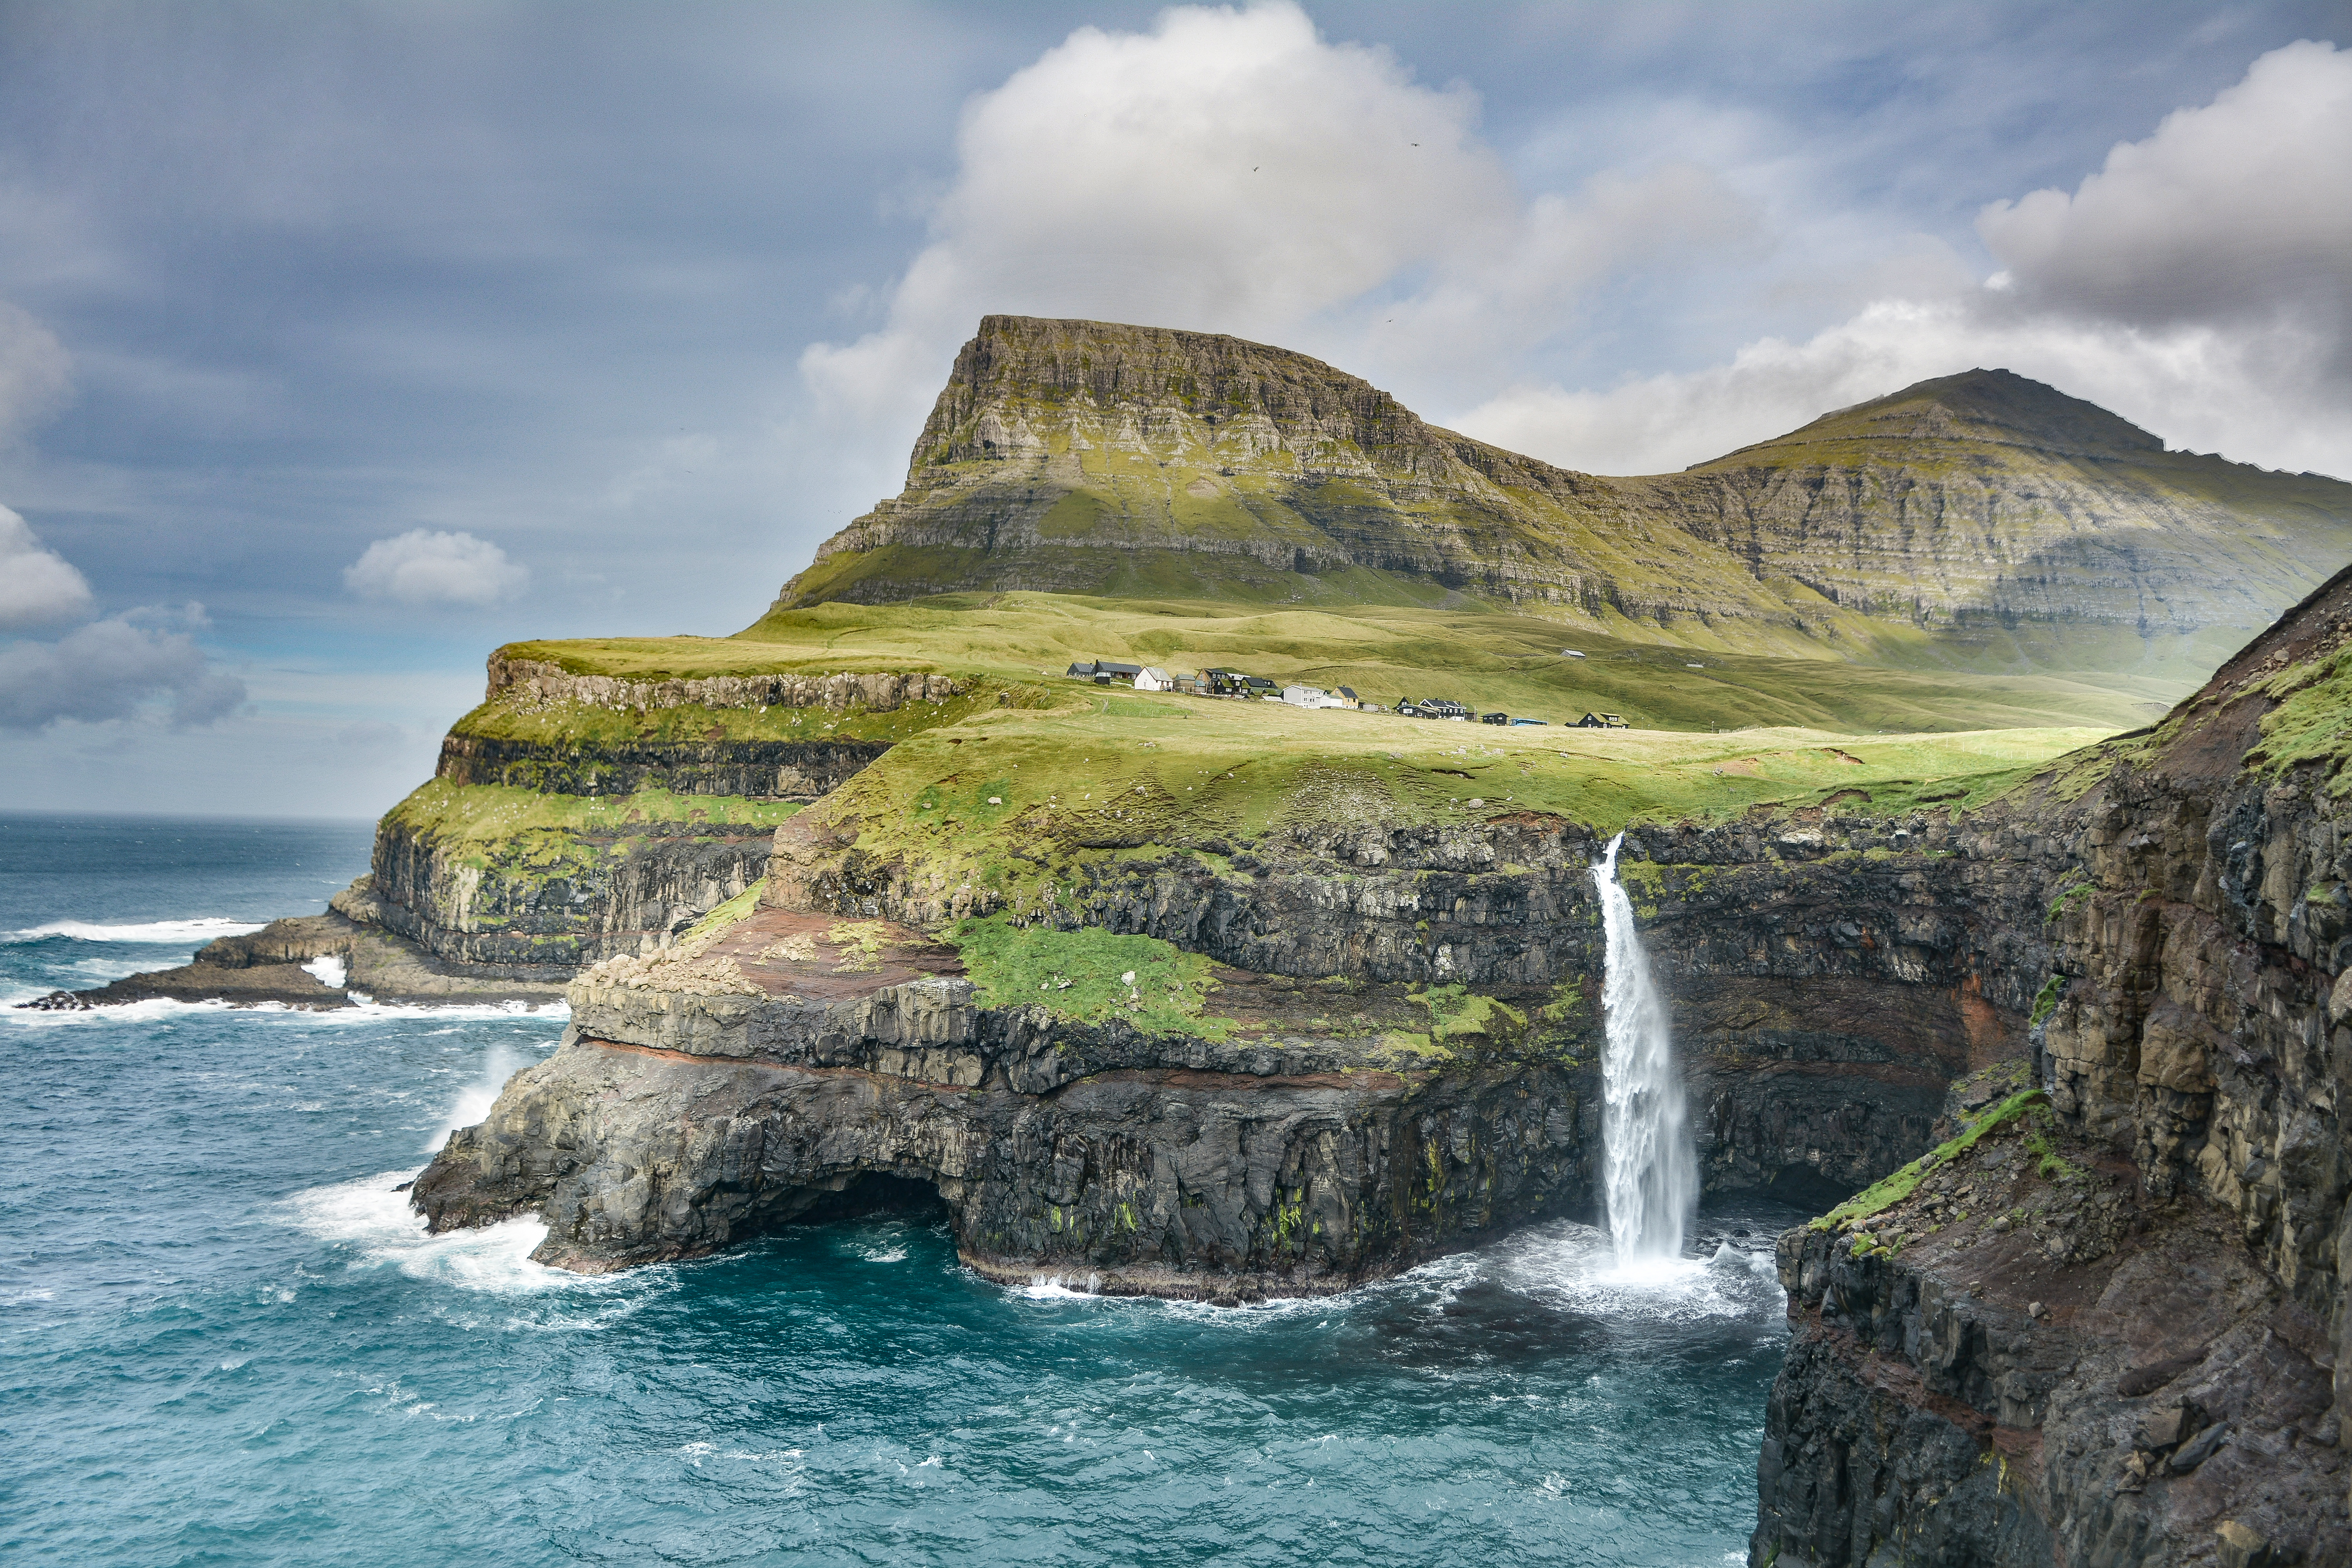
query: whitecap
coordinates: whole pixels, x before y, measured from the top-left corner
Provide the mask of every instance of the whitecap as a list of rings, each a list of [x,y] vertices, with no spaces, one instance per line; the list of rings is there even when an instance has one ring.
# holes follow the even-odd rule
[[[298,1227],[316,1237],[356,1247],[352,1269],[394,1267],[411,1278],[498,1294],[536,1294],[583,1282],[583,1277],[533,1262],[529,1256],[546,1237],[547,1226],[537,1219],[520,1218],[484,1227],[428,1235],[424,1217],[411,1207],[407,1193],[393,1190],[420,1173],[394,1171],[305,1190],[285,1200],[283,1206]]]
[[[224,917],[198,917],[188,919],[114,924],[66,920],[13,931],[1,941],[20,943],[57,937],[100,942],[179,944],[260,931],[264,922],[241,921]]]
[[[456,1130],[475,1126],[484,1121],[507,1082],[517,1073],[538,1060],[508,1042],[492,1044],[477,1076],[459,1094],[442,1122],[425,1145],[424,1153],[437,1153]]]
[[[347,983],[347,967],[344,958],[336,954],[322,954],[303,963],[300,967],[331,989],[341,990]]]
[[[358,993],[348,993],[353,1005],[328,1008],[296,1007],[276,1001],[235,1005],[217,998],[189,1002],[163,997],[55,1012],[16,1008],[15,1004],[48,995],[51,989],[26,989],[19,986],[0,1001],[0,1018],[25,1026],[93,1026],[164,1020],[181,1013],[215,1013],[234,1010],[244,1017],[274,1019],[306,1027],[369,1026],[399,1019],[486,1021],[525,1018],[563,1023],[572,1016],[566,1001],[535,1004],[516,1000],[492,1004],[378,1004]]]

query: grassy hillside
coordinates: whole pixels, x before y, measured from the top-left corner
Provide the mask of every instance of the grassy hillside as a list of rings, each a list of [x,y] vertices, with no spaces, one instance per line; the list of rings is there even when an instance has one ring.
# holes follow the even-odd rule
[[[2168,691],[2159,681],[1892,669],[1831,659],[1758,657],[1563,628],[1550,620],[1485,609],[1359,606],[1343,613],[1291,607],[1259,610],[1196,602],[1137,603],[1018,592],[879,606],[837,604],[774,612],[733,638],[590,639],[511,644],[506,655],[548,660],[585,674],[691,676],[778,670],[922,670],[982,676],[994,689],[957,707],[1060,701],[1069,662],[1099,657],[1192,670],[1225,665],[1284,681],[1350,686],[1370,701],[1435,696],[1565,723],[1591,710],[1620,712],[1639,727],[1691,731],[1794,725],[1848,732],[1948,731],[2051,726],[2136,727],[2164,710]],[[877,714],[839,721],[895,740],[938,721]],[[789,736],[793,716],[779,710],[728,721]],[[622,727],[659,722],[655,716],[608,715],[583,721]],[[560,721],[520,714],[498,724],[544,726]]]
[[[1075,698],[1057,710],[994,710],[903,742],[810,811],[854,836],[861,854],[919,868],[935,888],[988,887],[1018,910],[1024,890],[1071,877],[1089,861],[1189,850],[1216,859],[1291,821],[1323,826],[1472,824],[1528,812],[1566,816],[1608,835],[1637,821],[1729,819],[1760,805],[1800,805],[1835,798],[1890,810],[1964,808],[1994,796],[2060,755],[2099,741],[2104,731],[2075,727],[1857,736],[1788,727],[1726,733],[1518,729],[1132,692]]]
[[[2002,370],[1926,382],[1677,475],[1618,479],[1574,473],[1426,424],[1374,386],[1306,356],[1228,337],[1096,322],[989,317],[963,352],[914,447],[905,491],[845,527],[781,593],[779,608],[903,602],[1005,590],[1247,609],[1507,610],[1559,623],[1567,632],[1767,657],[1806,657],[1993,675],[2031,671],[2151,681],[2173,700],[2352,553],[2352,485],[2181,454],[2108,412]]]

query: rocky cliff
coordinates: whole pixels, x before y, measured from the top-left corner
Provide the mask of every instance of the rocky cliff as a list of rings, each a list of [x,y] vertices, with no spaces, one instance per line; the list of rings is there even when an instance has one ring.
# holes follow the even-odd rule
[[[966,1263],[995,1279],[1226,1300],[1340,1289],[1524,1221],[1591,1205],[1586,1160],[1594,1072],[1571,1048],[1580,1028],[1472,1058],[1395,1052],[1377,1037],[1334,1035],[1280,987],[1232,1007],[1228,1038],[1057,1019],[1050,1005],[982,1005],[955,951],[899,925],[762,909],[655,959],[605,964],[573,985],[574,1029],[553,1058],[511,1080],[484,1124],[457,1134],[415,1186],[415,1202],[436,1229],[539,1212],[551,1226],[541,1260],[591,1272],[708,1252],[779,1226],[875,1203],[944,1202]],[[1349,999],[1316,993],[1306,999],[1319,1015]]]
[[[2352,1176],[2336,1115],[2352,1042],[2352,953],[2345,914],[2352,868],[2339,772],[2352,750],[2352,572],[2290,613],[2151,733],[2117,742],[2081,775],[1994,812],[2049,896],[2039,940],[2011,946],[1992,988],[2014,997],[2039,982],[2031,1026],[2047,1109],[2024,1104],[2008,1134],[1956,1145],[1782,1242],[1782,1272],[1800,1331],[1770,1409],[1755,1563],[2342,1563],[2352,1557],[2341,1456],[2347,1315],[2343,1274]]]
[[[2188,683],[2318,582],[2315,565],[2352,554],[2352,486],[2179,453],[2103,410],[2006,372],[1977,372],[1925,383],[1679,475],[1618,480],[1564,470],[1426,424],[1378,388],[1303,355],[1210,333],[993,316],[965,346],[915,446],[904,492],[847,525],[783,591],[780,605],[884,601],[961,591],[1028,589],[1159,599],[1433,602],[1450,590],[1608,624],[1696,627],[1753,649],[2104,669],[2145,667]]]
[[[2335,1121],[2338,1064],[2352,1048],[2352,873],[2336,773],[2352,752],[2352,573],[2294,610],[2159,725],[2040,767],[1938,784],[1822,748],[1854,784],[1635,817],[1618,862],[1685,1041],[1707,1184],[1850,1198],[1780,1248],[1796,1337],[1769,1413],[1756,1563],[2338,1562],[2352,1551],[2338,1450],[2348,1171]],[[1220,1299],[1340,1288],[1541,1214],[1591,1214],[1600,946],[1590,872],[1601,838],[1576,813],[1540,809],[1545,760],[1480,742],[1441,751],[1423,777],[1457,794],[1412,797],[1414,757],[1371,748],[1293,768],[1129,738],[1108,767],[1020,784],[1021,721],[1003,716],[899,752],[781,828],[758,902],[664,954],[593,970],[572,991],[580,1034],[436,1158],[417,1199],[436,1226],[542,1213],[550,1261],[593,1269],[711,1250],[779,1224],[913,1194],[946,1205],[966,1258],[988,1274]],[[1126,973],[1105,1015],[1058,1005],[1094,941],[1141,943],[1202,970],[1198,984]],[[1476,769],[1529,804],[1460,795]]]
[[[776,824],[866,767],[904,734],[963,715],[975,695],[976,682],[925,672],[789,671],[751,675],[618,677],[573,671],[503,648],[490,658],[485,703],[460,720],[445,740],[435,780],[386,815],[379,826],[370,878],[338,900],[341,912],[411,940],[427,953],[496,979],[562,978],[598,959],[656,946],[761,879]]]

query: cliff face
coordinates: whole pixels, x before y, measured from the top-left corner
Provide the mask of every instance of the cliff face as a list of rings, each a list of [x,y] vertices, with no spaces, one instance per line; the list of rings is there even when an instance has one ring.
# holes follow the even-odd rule
[[[2017,805],[2012,818],[2046,846],[2044,941],[2012,948],[2001,988],[2015,996],[2046,961],[2033,1035],[2048,1100],[2046,1128],[1954,1151],[1910,1191],[1885,1190],[1782,1242],[1782,1271],[1800,1332],[1769,1411],[1756,1563],[2343,1562],[2352,1555],[2339,1445],[2346,1403],[2344,1267],[2352,1179],[2336,1110],[2352,1045],[2352,946],[2346,923],[2352,837],[2342,804],[2352,574],[2344,574],[2244,650],[2152,734],[2122,743],[2088,793]]]
[[[379,823],[370,878],[336,900],[339,912],[414,942],[427,954],[489,980],[557,982],[604,958],[653,948],[762,877],[775,824],[868,765],[910,727],[963,710],[975,683],[928,673],[799,673],[631,679],[575,672],[503,651],[491,657],[486,700],[446,737],[436,777]]]
[[[2352,572],[2285,616],[2155,730],[2103,743],[1960,809],[1901,779],[1824,793],[1819,805],[1630,827],[1619,864],[1684,1040],[1708,1186],[1856,1196],[1781,1244],[1795,1337],[1767,1418],[1756,1563],[2322,1563],[2352,1555],[2339,1444],[2351,1173],[2336,1121],[2352,1046],[2352,843],[2336,778],[2352,749]],[[967,1258],[992,1275],[1219,1298],[1338,1288],[1543,1213],[1591,1213],[1601,946],[1590,874],[1597,836],[1559,815],[1497,810],[1437,826],[1337,810],[1330,788],[1227,841],[1175,851],[1148,775],[1111,775],[1108,808],[1071,819],[1055,898],[1013,906],[1003,885],[867,847],[871,822],[833,805],[782,826],[757,913],[687,952],[594,970],[572,991],[581,1037],[509,1086],[488,1122],[452,1140],[417,1189],[436,1226],[537,1210],[550,1219],[549,1260],[591,1269],[709,1250],[775,1225],[909,1190],[946,1203]],[[1238,1033],[1076,1023],[1015,999],[986,1004],[929,931],[1008,909],[1040,932],[1116,932],[1217,963]],[[1011,750],[970,770],[981,792],[1014,776]],[[976,810],[925,788],[915,810]]]
[[[1002,1280],[1061,1278],[1101,1290],[1236,1300],[1339,1289],[1522,1221],[1590,1206],[1584,1149],[1593,1071],[1542,1051],[1445,1066],[1385,1057],[1366,1042],[1285,1030],[1234,1043],[1057,1022],[1045,1009],[981,1007],[954,952],[906,928],[763,910],[681,954],[600,969],[573,986],[574,1032],[553,1058],[511,1080],[484,1124],[456,1135],[415,1186],[415,1201],[436,1229],[539,1211],[551,1226],[541,1260],[593,1271],[707,1252],[792,1221],[913,1194],[947,1205],[966,1262]]]
[[[2139,639],[2188,639],[2198,677],[2312,588],[2352,547],[2347,486],[2317,476],[2276,474],[2213,458],[2164,450],[2160,439],[2105,411],[2002,370],[1941,378],[1828,416],[1790,435],[1641,485],[1686,531],[1722,546],[1758,570],[1782,573],[1845,609],[1934,628],[1951,651],[2001,648],[2057,667],[2127,668],[2145,653]]]
[[[1456,589],[1502,602],[1668,626],[1690,622],[1743,647],[1882,657],[2024,659],[2057,669],[2152,666],[2174,678],[2201,670],[2317,584],[2312,564],[2352,553],[2352,486],[2175,453],[2113,415],[2003,371],[1931,381],[1679,475],[1619,480],[1566,471],[1427,425],[1371,385],[1304,356],[1226,337],[1091,322],[989,317],[962,353],[913,451],[906,490],[838,533],[781,596],[784,605],[1020,588],[1153,598],[1414,602]]]

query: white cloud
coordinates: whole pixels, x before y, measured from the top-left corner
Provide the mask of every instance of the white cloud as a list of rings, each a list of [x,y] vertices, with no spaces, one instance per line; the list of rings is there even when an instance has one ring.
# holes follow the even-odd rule
[[[0,631],[17,631],[60,624],[87,616],[93,606],[88,583],[74,566],[43,545],[26,521],[11,509],[0,505]]]
[[[98,722],[131,718],[159,701],[168,700],[168,720],[175,729],[205,726],[231,714],[247,700],[244,681],[215,668],[182,626],[202,626],[202,607],[192,605],[183,612],[137,611],[85,625],[53,643],[21,642],[0,651],[0,728],[35,731],[65,720]]]
[[[529,580],[528,569],[509,560],[500,547],[466,532],[437,531],[420,528],[390,539],[373,542],[343,574],[346,588],[361,597],[390,600],[411,605],[438,604],[488,605],[522,592]]]
[[[1461,366],[1517,350],[1567,327],[1580,292],[1635,263],[1742,240],[1754,216],[1711,173],[1689,163],[1605,174],[1575,195],[1525,198],[1475,128],[1477,102],[1466,89],[1422,87],[1387,50],[1322,41],[1304,11],[1285,0],[1247,9],[1172,8],[1145,35],[1083,28],[969,107],[959,135],[960,174],[932,213],[931,239],[891,290],[885,326],[848,345],[817,343],[803,355],[803,372],[836,417],[907,431],[919,422],[956,347],[990,311],[1099,318],[1214,331],[1325,348],[1355,368]]]
[[[1769,337],[1747,344],[1725,365],[1629,382],[1604,393],[1523,384],[1456,420],[1468,432],[1569,466],[1606,472],[1650,472],[1685,466],[1784,432],[1826,411],[1972,366],[2009,368],[2105,406],[2179,445],[2282,468],[2352,474],[2352,55],[2306,42],[2270,52],[2210,105],[2172,113],[2147,140],[2119,145],[2072,196],[2051,190],[1987,207],[1979,226],[2004,269],[1983,285],[1958,284],[1935,269],[1801,343]]]
[[[2210,105],[2176,111],[2145,141],[2119,144],[2072,195],[2051,188],[1989,206],[1979,217],[1978,230],[2010,274],[2010,286],[2028,306],[2150,327],[2269,319],[2283,312],[2331,339],[2341,361],[2352,280],[2352,53],[2305,41],[2266,54]]]

